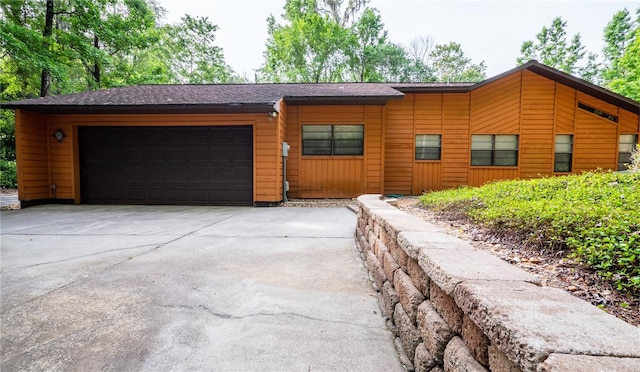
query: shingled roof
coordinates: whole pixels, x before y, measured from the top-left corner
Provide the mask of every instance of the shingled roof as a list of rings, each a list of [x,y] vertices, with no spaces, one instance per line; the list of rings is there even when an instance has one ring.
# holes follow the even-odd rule
[[[479,83],[320,83],[298,84],[224,84],[202,85],[144,85],[114,88],[11,102],[2,104],[2,108],[28,110],[43,113],[179,113],[266,112],[273,111],[281,99],[290,105],[315,105],[322,104],[361,105],[383,105],[390,99],[401,99],[405,93],[430,92],[441,92],[462,93],[469,92],[516,72],[526,69],[620,107],[635,113],[640,113],[640,103],[590,83],[534,61],[529,62]]]
[[[272,111],[279,100],[283,99],[289,104],[329,104],[338,102],[342,104],[384,104],[388,99],[401,98],[405,95],[387,84],[369,83],[333,83],[329,84],[241,84],[189,85],[143,85],[108,89],[30,99],[3,104],[3,108],[22,109],[45,113],[64,113],[149,112],[265,112]]]

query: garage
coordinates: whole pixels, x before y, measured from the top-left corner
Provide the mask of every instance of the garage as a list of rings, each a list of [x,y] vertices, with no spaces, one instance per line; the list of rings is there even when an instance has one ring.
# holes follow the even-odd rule
[[[253,126],[194,126],[164,127],[120,126],[116,127],[82,126],[78,128],[80,158],[80,177],[82,203],[93,204],[219,205],[249,206],[253,204]]]

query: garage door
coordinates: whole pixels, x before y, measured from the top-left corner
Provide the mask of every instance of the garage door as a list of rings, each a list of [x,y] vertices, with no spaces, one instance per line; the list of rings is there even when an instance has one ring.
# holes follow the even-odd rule
[[[251,126],[219,126],[213,127],[79,127],[81,186],[83,203],[100,204],[163,204],[186,205],[252,205],[253,199],[253,130]]]

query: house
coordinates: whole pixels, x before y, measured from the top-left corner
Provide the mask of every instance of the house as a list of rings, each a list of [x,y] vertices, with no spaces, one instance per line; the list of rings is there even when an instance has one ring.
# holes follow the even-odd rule
[[[416,194],[463,185],[477,186],[498,179],[525,179],[602,169],[623,170],[640,133],[640,103],[531,60],[523,65],[479,83],[410,83],[262,84],[236,85],[146,85],[109,89],[5,103],[2,108],[15,109],[19,196],[23,206],[47,202],[116,204],[263,205],[276,205],[287,197],[293,198],[345,198],[367,193],[396,194]]]

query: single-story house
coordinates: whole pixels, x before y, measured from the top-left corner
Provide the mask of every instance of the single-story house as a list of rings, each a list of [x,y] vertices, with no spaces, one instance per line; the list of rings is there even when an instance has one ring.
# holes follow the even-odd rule
[[[2,108],[15,110],[19,197],[23,205],[52,202],[112,204],[273,205],[288,198],[347,198],[366,193],[387,194],[415,194],[463,185],[479,185],[498,179],[525,179],[602,169],[623,170],[640,133],[640,103],[539,63],[534,60],[480,83],[367,83],[203,85],[147,85],[108,89],[4,103]]]

